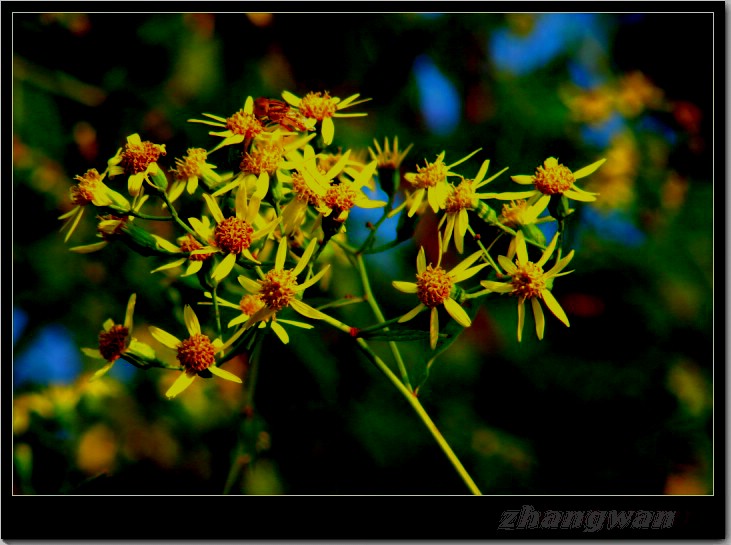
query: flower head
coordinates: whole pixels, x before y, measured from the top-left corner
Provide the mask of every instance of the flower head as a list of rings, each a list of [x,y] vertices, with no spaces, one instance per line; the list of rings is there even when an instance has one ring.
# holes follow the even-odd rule
[[[189,119],[188,122],[200,123],[219,128],[225,130],[208,132],[210,135],[224,138],[212,151],[215,151],[225,146],[237,144],[252,139],[266,130],[263,124],[254,113],[254,103],[253,99],[250,95],[246,100],[243,108],[227,118],[205,113],[203,115],[210,119],[203,120],[193,119]]]
[[[462,178],[457,187],[447,183],[447,194],[444,207],[445,213],[439,223],[438,228],[446,224],[442,242],[442,248],[446,252],[453,233],[456,248],[459,253],[463,253],[464,245],[464,237],[469,226],[469,218],[468,211],[473,210],[477,207],[479,200],[490,196],[490,193],[479,193],[479,189],[489,183],[505,171],[507,167],[489,178],[484,179],[489,167],[489,160],[485,160],[481,166],[475,178],[469,179]]]
[[[116,324],[111,318],[106,320],[98,337],[98,348],[81,348],[82,352],[92,358],[107,361],[105,365],[94,373],[90,380],[95,380],[106,374],[120,358],[126,355],[133,357],[140,356],[154,359],[155,354],[151,347],[138,341],[132,337],[134,307],[136,302],[136,294],[132,293],[128,301],[123,324]]]
[[[437,307],[442,304],[452,318],[464,327],[470,327],[471,321],[467,313],[453,297],[455,284],[471,277],[489,264],[487,263],[472,266],[481,257],[482,251],[473,253],[450,271],[441,268],[441,247],[437,266],[427,265],[424,248],[421,247],[417,256],[416,266],[417,266],[416,282],[393,281],[393,285],[396,289],[405,293],[414,293],[420,301],[418,305],[401,317],[398,321],[402,323],[412,319],[423,310],[430,309],[430,345],[433,350],[436,346],[439,330],[439,325]]]
[[[169,263],[163,265],[151,271],[153,273],[181,266],[188,262],[188,266],[185,272],[179,276],[184,277],[198,273],[201,269],[205,261],[213,257],[213,253],[202,251],[205,246],[189,233],[177,239],[177,246],[155,234],[151,236],[156,240],[159,247],[164,250],[172,254],[187,254],[187,257],[183,257]],[[204,216],[200,219],[199,231],[208,235],[203,238],[206,240],[212,238],[213,230],[208,217]]]
[[[405,180],[411,185],[412,191],[410,196],[409,217],[413,216],[419,208],[425,196],[434,213],[445,207],[449,189],[447,181],[448,176],[459,176],[459,174],[452,172],[452,168],[467,160],[480,150],[478,149],[459,160],[449,165],[444,163],[445,152],[440,153],[434,162],[430,163],[425,160],[425,166],[417,166],[417,173],[409,172],[404,175]]]
[[[166,155],[165,145],[155,144],[149,141],[142,141],[138,133],[127,136],[127,142],[124,147],[119,149],[113,158],[108,161],[109,178],[122,174],[128,175],[128,193],[134,197],[140,194],[143,181],[149,181],[149,176],[160,170],[157,161],[162,155]]]
[[[507,192],[490,195],[500,200],[530,199],[531,204],[543,201],[548,202],[553,195],[562,195],[578,201],[591,202],[596,200],[596,194],[585,191],[575,185],[575,181],[589,175],[598,169],[607,159],[602,159],[595,162],[574,172],[564,165],[559,163],[556,158],[550,157],[545,160],[543,165],[538,167],[534,175],[518,175],[510,177],[514,182],[524,185],[534,185],[534,189],[529,191]]]
[[[182,368],[182,372],[165,394],[167,398],[172,399],[186,389],[201,372],[207,371],[223,379],[238,383],[242,382],[240,378],[222,369],[215,364],[216,354],[221,353],[232,344],[231,340],[224,343],[218,338],[211,340],[209,336],[203,334],[197,316],[190,306],[186,305],[184,309],[184,318],[189,337],[182,340],[159,328],[152,326],[148,330],[157,341],[176,352],[176,357]]]
[[[189,194],[194,194],[198,186],[199,178],[203,178],[209,187],[216,186],[221,182],[221,178],[214,170],[216,166],[207,163],[208,154],[203,148],[189,148],[185,157],[176,159],[176,168],[172,170],[175,178],[180,184],[184,184]],[[176,193],[175,189],[171,189],[171,193]]]
[[[317,240],[313,239],[305,250],[294,269],[284,269],[288,248],[286,238],[282,238],[277,249],[274,267],[266,273],[257,281],[244,276],[238,276],[239,282],[247,292],[257,295],[265,305],[248,318],[243,329],[247,329],[257,322],[266,320],[285,308],[289,307],[304,316],[313,319],[322,319],[323,314],[297,298],[303,291],[320,280],[330,266],[324,268],[308,280],[300,284],[297,279],[298,275],[303,272],[310,260],[317,246]]]
[[[96,169],[90,169],[83,175],[74,177],[79,182],[70,188],[70,199],[74,207],[69,211],[57,218],[66,220],[60,230],[68,229],[64,241],[68,241],[82,217],[86,206],[90,204],[97,206],[108,206],[112,205],[125,210],[129,210],[129,202],[122,195],[106,186],[103,182],[106,172],[100,175]]]
[[[288,91],[283,91],[282,96],[287,103],[296,108],[304,118],[315,120],[321,123],[321,133],[325,145],[331,145],[334,135],[334,124],[332,118],[337,117],[359,117],[366,116],[366,113],[341,113],[343,109],[371,100],[367,99],[356,100],[361,94],[355,94],[343,100],[337,97],[331,97],[328,92],[310,92],[301,98]]]
[[[555,277],[567,274],[561,272],[572,259],[574,254],[573,250],[566,256],[556,262],[550,270],[544,272],[543,268],[551,256],[556,246],[558,234],[554,237],[537,262],[529,261],[525,240],[522,231],[517,231],[515,247],[517,256],[514,262],[506,256],[498,256],[498,261],[510,278],[509,282],[482,281],[481,285],[491,292],[506,293],[518,297],[518,320],[517,339],[521,341],[525,315],[525,301],[530,300],[536,324],[536,332],[539,339],[543,339],[545,324],[545,318],[539,301],[542,300],[552,313],[568,327],[569,323],[567,316],[551,292],[551,286]]]
[[[376,161],[379,169],[387,169],[398,170],[400,167],[405,157],[413,147],[413,144],[409,144],[404,150],[399,151],[398,137],[394,137],[392,147],[390,146],[388,138],[385,137],[383,149],[375,138],[373,142],[376,151],[369,147],[368,151],[372,159]]]

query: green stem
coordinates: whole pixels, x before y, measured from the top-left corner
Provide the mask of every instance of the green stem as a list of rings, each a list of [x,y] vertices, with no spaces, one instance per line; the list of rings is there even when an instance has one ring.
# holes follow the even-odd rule
[[[472,227],[468,225],[467,228],[468,231],[473,237],[482,251],[487,260],[496,272],[501,273],[501,270],[495,262],[491,256],[489,252],[478,238],[476,238],[476,235]]]
[[[207,241],[201,239],[199,235],[184,222],[181,219],[178,215],[176,210],[170,201],[166,193],[162,190],[160,190],[160,195],[170,211],[172,217],[176,223],[197,240],[203,244],[208,245]]]
[[[128,210],[125,214],[146,220],[161,221],[172,221],[175,219],[171,216],[158,216],[145,214],[132,210]]]
[[[222,331],[220,313],[217,294],[217,290],[218,284],[214,282],[211,289],[212,289],[211,293],[214,312],[217,330],[218,339],[222,339]]]
[[[475,495],[482,495],[479,489],[462,464],[448,443],[429,416],[417,397],[408,389],[401,382],[385,363],[374,353],[363,339],[359,338],[356,341],[361,349],[366,355],[393,384],[406,399],[415,411],[441,448],[451,463],[470,490]]]
[[[363,256],[357,253],[356,259],[362,282],[366,300],[371,308],[375,316],[380,323],[387,322],[376,300],[372,290],[370,284]],[[388,343],[398,367],[404,385],[411,391],[413,390],[409,380],[407,371],[397,343],[393,341],[389,341]],[[389,331],[388,327],[384,327],[384,331]]]

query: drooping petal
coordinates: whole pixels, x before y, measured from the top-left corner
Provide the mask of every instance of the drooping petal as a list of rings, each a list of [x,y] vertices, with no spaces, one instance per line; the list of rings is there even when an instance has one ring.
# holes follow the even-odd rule
[[[293,320],[285,319],[278,318],[277,321],[278,322],[290,325],[296,327],[304,329],[312,329],[315,327],[311,324],[310,324]]]
[[[176,350],[181,343],[179,339],[167,332],[155,326],[150,326],[149,330],[152,336],[159,342],[169,348]]]
[[[544,288],[541,293],[542,298],[551,312],[569,328],[569,321],[564,311],[558,302],[550,291]]]
[[[286,238],[284,236],[280,241],[278,246],[275,260],[275,264],[274,268],[277,270],[283,270],[285,264],[288,247]]]
[[[99,242],[86,245],[77,246],[69,248],[69,251],[76,253],[83,254],[91,253],[102,249],[109,244],[107,241],[103,241]]]
[[[510,177],[512,181],[522,185],[529,185],[534,183],[534,176],[528,175],[516,175]]]
[[[324,314],[307,304],[301,301],[296,299],[291,299],[290,304],[291,308],[300,314],[306,317],[313,319],[322,319],[326,317]]]
[[[322,127],[321,132],[323,139],[323,141],[326,146],[331,144],[333,140],[334,134],[334,125],[333,121],[331,117],[325,117],[322,121]]]
[[[184,305],[184,321],[190,335],[190,336],[199,335],[201,334],[201,329],[199,321],[195,313],[190,305]]]
[[[573,173],[575,179],[580,179],[589,175],[596,171],[606,160],[606,158],[603,158],[589,165],[584,167]]]
[[[133,317],[134,309],[136,301],[136,294],[134,293],[130,295],[126,309],[124,323],[124,327],[131,331],[133,327]]]
[[[237,376],[232,373],[221,368],[215,365],[211,365],[208,369],[211,373],[223,379],[233,382],[238,383],[242,383],[242,380]]]
[[[518,302],[518,316],[517,337],[519,343],[522,339],[522,333],[524,325],[525,317],[525,313],[524,298],[521,297]]]
[[[421,303],[415,307],[411,310],[398,319],[398,323],[403,323],[412,319],[422,311],[427,308],[423,303]]]
[[[402,292],[407,293],[417,293],[417,284],[412,282],[398,281],[392,281],[393,287]]]
[[[282,342],[284,344],[289,344],[289,336],[285,329],[281,325],[275,321],[272,321],[271,327],[274,332],[277,336]]]
[[[184,277],[190,276],[199,272],[203,265],[203,261],[191,261],[187,269],[184,273],[179,276]]]
[[[152,236],[155,240],[158,246],[162,249],[172,253],[180,253],[181,249],[167,240],[157,235],[152,234]]]
[[[430,314],[430,346],[433,351],[436,347],[439,331],[439,325],[438,312],[436,307],[432,307]]]
[[[512,284],[508,283],[498,282],[487,280],[479,282],[481,285],[492,292],[501,293],[511,293],[514,289]]]
[[[499,200],[513,200],[524,199],[528,198],[532,196],[536,193],[536,190],[531,190],[529,191],[505,192],[490,194],[492,198]]]
[[[236,254],[230,253],[215,267],[211,275],[212,280],[219,282],[226,278],[233,268],[236,261]]]
[[[230,328],[236,325],[238,325],[246,322],[250,317],[250,316],[242,313],[228,322],[227,327]]]
[[[302,272],[309,262],[316,248],[317,244],[317,239],[313,238],[308,245],[296,266],[293,271],[295,277],[299,275]]]
[[[574,200],[584,202],[593,202],[597,200],[595,196],[590,194],[586,192],[578,192],[572,188],[564,192],[563,195]]]
[[[454,215],[449,215],[445,214],[442,219],[443,222],[446,218],[446,225],[444,233],[442,240],[442,248],[446,251],[448,248],[452,235],[456,218]]]
[[[190,386],[197,376],[196,374],[189,374],[186,372],[182,372],[179,376],[167,391],[165,395],[168,399],[172,399],[178,395]]]
[[[217,223],[220,223],[224,221],[224,217],[222,212],[216,201],[208,194],[204,192],[203,197],[208,206],[211,213]]]
[[[86,355],[92,358],[96,359],[100,359],[104,360],[104,357],[103,357],[98,349],[85,348],[81,348],[81,351]]]
[[[408,212],[408,217],[412,217],[416,212],[421,205],[423,201],[424,194],[426,190],[423,188],[419,188],[411,195],[412,202]]]
[[[523,267],[528,261],[528,257],[526,245],[523,233],[522,231],[518,231],[515,238],[516,246],[516,252],[518,259],[518,263]]]
[[[94,373],[90,379],[91,382],[100,378],[108,372],[113,366],[115,362],[111,362],[99,369]]]
[[[417,270],[418,274],[422,274],[426,269],[427,267],[424,247],[422,245],[417,255],[417,262],[416,260]]]
[[[260,288],[260,284],[256,281],[245,276],[242,275],[238,276],[238,281],[244,289],[251,293],[255,294],[259,292]]]
[[[464,249],[464,239],[467,229],[469,225],[469,219],[468,214],[466,209],[461,209],[458,213],[456,218],[455,229],[455,245],[459,253],[462,254]]]
[[[535,298],[531,298],[531,303],[536,326],[536,333],[539,339],[542,340],[544,335],[545,323],[545,319],[543,311],[537,298],[533,297]]]
[[[210,228],[203,223],[202,221],[194,217],[192,217],[187,219],[194,230],[203,240],[207,240],[210,235]]]
[[[461,326],[466,328],[471,326],[471,321],[466,311],[455,301],[450,297],[449,297],[444,300],[444,304],[445,308],[452,318],[460,324]]]

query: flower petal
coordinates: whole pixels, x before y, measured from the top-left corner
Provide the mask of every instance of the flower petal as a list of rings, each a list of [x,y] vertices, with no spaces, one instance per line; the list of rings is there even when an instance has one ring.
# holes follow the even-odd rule
[[[86,348],[81,348],[82,352],[89,357],[96,359],[100,359],[104,360],[104,357],[103,357],[98,349]]]
[[[277,270],[283,270],[285,264],[287,253],[288,247],[286,238],[282,237],[280,241],[278,246],[276,255],[274,268]]]
[[[333,140],[334,134],[334,125],[333,121],[331,117],[325,117],[322,121],[321,135],[323,136],[323,141],[326,146],[331,144]]]
[[[492,198],[500,200],[512,200],[523,199],[528,198],[536,194],[536,190],[532,190],[528,191],[504,192],[492,194]]]
[[[519,184],[525,185],[529,185],[534,183],[534,176],[528,175],[516,175],[510,177],[512,181],[513,181]]]
[[[291,105],[296,107],[299,106],[301,99],[292,93],[288,91],[284,90],[281,95],[284,100]]]
[[[563,195],[574,200],[584,202],[593,202],[597,200],[595,196],[590,194],[586,192],[580,192],[570,189],[563,193]]]
[[[181,343],[179,339],[167,332],[155,326],[150,326],[149,331],[153,337],[159,342],[169,348],[176,350]]]
[[[542,340],[544,335],[545,323],[545,317],[539,302],[538,299],[534,297],[535,298],[531,298],[531,303],[534,317],[536,325],[536,333],[539,339]]]
[[[208,194],[204,192],[203,197],[208,206],[211,213],[217,223],[220,223],[224,221],[224,217],[222,212],[215,199]]]
[[[221,282],[230,273],[233,268],[236,261],[236,254],[230,253],[215,267],[211,275],[212,280],[217,282]]]
[[[238,383],[242,383],[242,379],[232,373],[221,368],[215,365],[211,365],[208,369],[211,373],[223,379],[233,382]]]
[[[190,335],[190,336],[197,335],[201,335],[201,329],[199,321],[195,313],[190,305],[184,305],[184,321]]]
[[[172,399],[178,395],[190,386],[197,376],[196,374],[189,374],[186,372],[182,372],[165,394],[168,399]]]
[[[136,301],[136,294],[134,293],[130,295],[126,309],[124,322],[124,326],[131,332],[133,325],[133,317],[134,309]]]
[[[259,292],[261,286],[258,282],[245,276],[241,275],[238,277],[238,281],[244,289],[251,293],[255,294]]]
[[[460,324],[461,326],[466,328],[471,326],[471,321],[467,313],[462,306],[461,306],[455,301],[450,297],[449,297],[444,300],[444,304],[445,308],[452,318]]]
[[[422,245],[417,255],[417,262],[416,260],[417,270],[418,274],[422,274],[426,269],[427,267],[424,247]]]
[[[497,258],[499,263],[508,274],[513,274],[517,271],[517,267],[515,265],[510,259],[505,256],[499,255]]]
[[[550,257],[555,249],[557,243],[558,237],[558,233],[556,233],[551,241],[544,251],[541,258],[536,263],[537,266],[543,267]]]
[[[99,369],[94,373],[90,379],[91,382],[100,378],[108,372],[113,366],[115,362],[111,362]]]
[[[316,248],[317,244],[317,239],[313,238],[307,247],[293,271],[295,277],[299,275],[304,269],[307,265],[313,254]]]
[[[518,231],[515,238],[516,244],[516,252],[518,259],[518,263],[523,267],[528,261],[528,257],[526,245],[523,233],[522,231]]]
[[[524,325],[525,317],[525,313],[524,298],[521,297],[518,302],[518,316],[517,337],[519,343],[522,339],[522,333]]]
[[[589,175],[596,171],[606,160],[606,158],[603,158],[589,165],[584,167],[573,173],[575,179],[580,179]]]
[[[313,285],[321,279],[330,268],[330,263],[324,267],[315,275],[303,283],[298,285],[296,289],[297,293],[303,291],[309,287]]]
[[[398,281],[392,281],[393,287],[400,291],[404,293],[417,293],[417,284],[412,282]]]
[[[411,310],[398,319],[398,323],[403,323],[412,319],[422,311],[427,308],[423,303],[421,303],[415,307]]]
[[[432,307],[430,314],[430,346],[433,351],[436,347],[439,331],[439,325],[438,312],[436,307]]]
[[[479,282],[481,285],[492,292],[499,293],[511,293],[514,289],[512,284],[508,283],[498,282],[487,280]]]
[[[277,336],[282,342],[284,344],[289,344],[289,336],[285,329],[281,325],[275,321],[272,321],[271,327],[274,332]]]
[[[327,316],[315,309],[309,305],[297,299],[293,299],[289,302],[292,309],[306,317],[313,319],[322,319]]]
[[[553,295],[548,289],[543,289],[541,293],[543,299],[549,309],[552,313],[568,327],[570,326],[569,321],[565,313],[560,305]]]

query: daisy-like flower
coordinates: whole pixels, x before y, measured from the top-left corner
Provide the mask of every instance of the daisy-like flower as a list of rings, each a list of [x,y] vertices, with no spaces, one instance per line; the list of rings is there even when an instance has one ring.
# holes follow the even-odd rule
[[[538,202],[550,200],[552,195],[563,195],[574,200],[586,202],[596,201],[596,194],[585,191],[575,185],[575,181],[591,174],[599,168],[607,159],[602,159],[595,162],[574,172],[562,164],[558,163],[557,158],[550,157],[544,161],[544,165],[538,167],[534,175],[522,175],[510,176],[514,182],[524,185],[534,185],[534,189],[529,191],[505,192],[491,195],[496,199],[503,200],[529,199],[531,204]]]
[[[325,145],[330,145],[333,140],[335,128],[332,117],[362,117],[368,115],[365,113],[340,113],[345,109],[365,102],[371,99],[357,100],[360,94],[355,94],[343,100],[337,97],[331,97],[328,92],[311,92],[300,98],[288,91],[281,93],[285,101],[296,108],[306,118],[315,120],[321,123],[321,134]]]
[[[409,217],[413,216],[419,208],[425,196],[434,213],[444,208],[449,191],[447,180],[448,176],[459,176],[459,174],[452,172],[451,169],[467,160],[481,150],[479,149],[449,165],[444,164],[445,151],[439,154],[433,164],[425,161],[425,167],[417,166],[417,173],[409,172],[404,175],[405,180],[412,186],[412,192],[409,199],[410,203],[408,214]]]
[[[182,158],[175,158],[176,168],[171,170],[177,183],[170,190],[170,198],[171,202],[175,200],[173,196],[177,197],[185,187],[190,195],[195,193],[199,183],[199,179],[203,179],[208,187],[214,187],[221,183],[221,177],[213,170],[217,166],[207,163],[208,154],[205,149],[199,148],[189,148],[186,155]]]
[[[126,354],[153,359],[156,354],[151,347],[138,341],[131,336],[133,325],[133,316],[136,299],[136,294],[132,294],[128,301],[123,324],[117,324],[111,318],[106,320],[103,325],[103,329],[98,336],[98,349],[82,348],[82,352],[92,358],[107,361],[105,365],[94,373],[90,380],[95,380],[101,377],[111,369],[118,359]]]
[[[231,271],[239,254],[253,261],[259,263],[249,250],[252,243],[260,238],[268,236],[276,226],[279,220],[277,218],[259,230],[255,230],[255,224],[259,217],[261,198],[266,194],[267,186],[261,185],[247,204],[246,188],[242,185],[237,192],[235,200],[235,216],[225,217],[213,197],[207,194],[202,194],[216,223],[212,231],[202,221],[195,218],[189,218],[189,222],[195,231],[202,239],[208,241],[209,245],[202,248],[193,250],[191,255],[199,255],[215,253],[221,253],[226,255],[214,268],[210,277],[217,282],[222,281]]]
[[[488,265],[488,262],[472,266],[480,257],[481,251],[475,252],[449,271],[444,270],[441,266],[441,247],[437,266],[427,265],[424,249],[422,245],[417,256],[416,267],[417,267],[416,282],[393,281],[392,285],[401,292],[416,294],[419,300],[419,304],[400,318],[397,322],[402,323],[412,319],[422,311],[426,309],[430,309],[430,345],[433,350],[437,344],[439,329],[438,306],[442,304],[452,318],[465,328],[471,326],[471,321],[467,313],[452,296],[454,285],[471,277]]]
[[[229,328],[246,323],[257,312],[263,309],[266,305],[260,294],[244,294],[238,305],[234,304],[219,297],[218,302],[219,305],[239,310],[240,314],[229,321],[227,325]],[[271,320],[271,328],[284,345],[289,343],[289,336],[287,332],[281,324],[286,324],[305,329],[311,329],[315,326],[306,323],[293,320],[282,319],[273,314],[270,318],[259,322],[259,327],[262,328],[266,327],[267,322]],[[205,296],[210,298],[210,293],[206,292]]]
[[[97,237],[103,239],[98,242],[69,248],[69,250],[76,253],[85,254],[98,251],[106,247],[115,236],[119,235],[125,226],[133,221],[134,217],[128,214],[117,215],[113,214],[98,216],[99,221],[97,225]],[[144,194],[141,198],[137,199],[136,203],[131,210],[133,212],[139,212],[142,207],[149,197]]]
[[[373,176],[377,163],[372,161],[351,181],[344,180],[331,184],[325,189],[324,183],[327,179],[321,179],[319,184],[311,188],[321,197],[317,210],[326,217],[332,216],[338,222],[345,222],[351,209],[356,206],[362,208],[376,208],[386,206],[386,201],[371,200],[361,189]]]
[[[297,298],[304,290],[318,282],[328,270],[329,264],[308,280],[300,284],[297,280],[297,276],[303,271],[309,262],[317,246],[317,240],[313,239],[307,247],[296,266],[292,269],[284,269],[288,248],[286,238],[282,238],[277,249],[274,267],[259,280],[254,280],[242,275],[238,277],[238,281],[247,292],[258,295],[265,305],[247,319],[241,332],[258,322],[267,320],[283,309],[289,307],[303,316],[313,319],[323,319],[324,314]]]
[[[264,125],[254,114],[254,99],[250,96],[245,101],[244,108],[227,118],[205,113],[202,114],[214,121],[208,120],[188,119],[189,122],[199,123],[224,129],[226,129],[218,132],[214,131],[209,132],[209,135],[221,137],[224,139],[211,151],[215,151],[225,146],[237,144],[251,139],[262,133],[265,129]]]
[[[150,183],[149,176],[157,173],[160,169],[157,163],[160,156],[166,155],[165,144],[155,144],[149,141],[142,141],[138,133],[127,136],[127,142],[124,148],[119,148],[115,156],[108,161],[108,172],[110,178],[122,174],[128,175],[128,191],[131,196],[135,197],[140,194],[143,181]]]
[[[128,210],[130,206],[128,201],[122,195],[106,186],[103,182],[106,172],[100,175],[96,169],[90,169],[83,175],[74,177],[79,182],[70,188],[70,199],[74,207],[69,211],[62,215],[57,219],[66,220],[60,230],[68,229],[63,242],[67,242],[76,228],[84,213],[85,208],[89,203],[98,206],[108,206],[113,205],[121,209]]]
[[[212,257],[214,253],[195,253],[205,247],[198,240],[191,235],[187,234],[177,239],[178,246],[154,234],[152,236],[161,248],[169,252],[174,253],[188,254],[187,256],[161,266],[151,271],[151,274],[181,266],[188,262],[188,266],[185,272],[179,276],[186,277],[195,274],[201,270],[204,262]],[[201,218],[200,232],[210,235],[205,239],[208,240],[212,235],[213,229],[208,218],[205,216]]]
[[[447,251],[453,232],[455,245],[459,254],[463,253],[464,247],[464,237],[469,225],[469,219],[468,210],[474,210],[478,205],[479,200],[489,197],[490,193],[479,193],[477,190],[490,182],[507,170],[507,167],[489,178],[483,180],[489,167],[489,159],[483,162],[474,180],[463,178],[457,186],[448,185],[448,191],[444,207],[445,212],[438,225],[439,229],[446,224],[442,242],[443,251]]]
[[[390,146],[388,138],[385,137],[383,149],[375,138],[373,141],[376,152],[372,148],[368,147],[368,151],[372,159],[377,162],[378,169],[387,169],[398,170],[407,154],[413,148],[413,143],[408,145],[405,150],[399,151],[398,137],[394,137],[392,147]]]
[[[518,231],[515,245],[517,257],[514,263],[508,256],[498,256],[498,262],[512,279],[508,282],[481,281],[481,285],[491,292],[507,293],[518,297],[518,319],[517,336],[519,343],[522,338],[522,332],[525,320],[525,300],[530,300],[536,325],[536,332],[539,339],[543,338],[545,326],[545,318],[539,300],[543,301],[550,311],[563,323],[568,327],[569,321],[565,313],[558,302],[550,291],[555,277],[562,276],[570,272],[561,272],[571,260],[574,254],[574,250],[554,264],[550,270],[544,272],[543,267],[551,256],[556,246],[558,234],[554,237],[537,262],[529,261],[525,240],[522,231]]]
[[[188,338],[182,341],[171,334],[155,326],[150,326],[149,331],[156,340],[165,346],[176,351],[178,361],[184,370],[166,392],[167,399],[172,399],[189,387],[199,374],[207,370],[211,373],[223,379],[242,384],[241,378],[219,367],[215,363],[216,353],[222,353],[231,343],[231,339],[224,344],[218,337],[213,340],[202,332],[198,318],[190,306],[186,305],[184,309],[184,321],[189,334]]]

